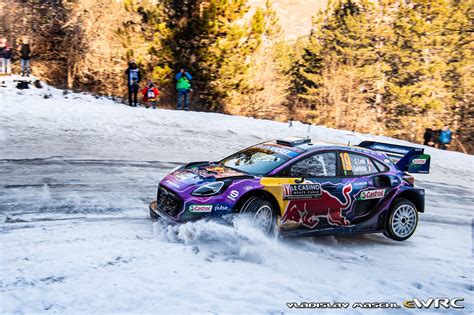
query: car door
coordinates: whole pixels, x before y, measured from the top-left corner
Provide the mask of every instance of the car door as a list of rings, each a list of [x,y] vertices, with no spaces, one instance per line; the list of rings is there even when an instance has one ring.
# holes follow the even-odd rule
[[[380,174],[386,169],[380,169],[384,166],[379,162],[377,167],[377,162],[369,156],[349,151],[339,151],[339,157],[341,162],[340,167],[342,183],[351,186],[351,196],[352,204],[346,213],[346,219],[352,224],[356,224],[361,222],[372,214],[378,207],[378,203],[388,194],[390,187],[390,179],[387,185],[382,185],[373,179],[379,176],[385,176]]]
[[[283,173],[292,179],[295,184],[283,185],[283,199],[287,201],[285,210],[281,220],[282,224],[296,223],[298,227],[309,229],[321,229],[341,226],[349,224],[344,215],[345,210],[351,206],[350,193],[351,185],[344,186],[341,182],[341,177],[338,177],[338,163],[337,151],[326,151],[316,153],[303,158],[288,167]]]

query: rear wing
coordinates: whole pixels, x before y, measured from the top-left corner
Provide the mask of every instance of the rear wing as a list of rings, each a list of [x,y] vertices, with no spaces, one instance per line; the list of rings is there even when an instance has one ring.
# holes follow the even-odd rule
[[[384,153],[396,164],[397,168],[403,171],[411,173],[429,173],[430,165],[430,155],[424,154],[424,149],[412,147],[378,142],[372,141],[363,141],[357,146],[361,147]]]

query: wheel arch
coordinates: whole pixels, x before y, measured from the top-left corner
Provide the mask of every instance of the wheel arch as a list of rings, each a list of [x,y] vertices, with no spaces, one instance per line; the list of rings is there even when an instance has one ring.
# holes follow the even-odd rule
[[[414,203],[418,212],[423,213],[424,211],[424,203],[421,197],[417,192],[410,190],[406,190],[398,194],[394,199],[391,204],[391,206],[399,199],[406,199]]]
[[[250,200],[255,197],[259,197],[263,198],[271,203],[275,215],[281,215],[281,210],[277,200],[275,196],[269,192],[261,189],[256,189],[248,192],[241,196],[236,203],[233,208],[234,213],[235,212],[239,212],[245,205]]]

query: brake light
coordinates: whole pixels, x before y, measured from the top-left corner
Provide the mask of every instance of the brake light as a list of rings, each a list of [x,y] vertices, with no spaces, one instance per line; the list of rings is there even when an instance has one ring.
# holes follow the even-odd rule
[[[415,178],[411,175],[405,173],[402,177],[404,181],[411,185],[412,186],[414,186],[415,182]]]

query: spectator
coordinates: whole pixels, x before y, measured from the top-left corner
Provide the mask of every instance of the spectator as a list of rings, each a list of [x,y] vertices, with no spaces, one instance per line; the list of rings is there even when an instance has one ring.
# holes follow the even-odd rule
[[[32,54],[32,49],[29,38],[28,36],[23,36],[22,38],[22,42],[18,49],[20,53],[21,67],[21,75],[29,77],[30,73],[30,70],[31,62],[30,62]]]
[[[3,55],[4,71],[5,74],[11,74],[11,63],[12,51],[10,47],[8,46],[6,46],[2,54]]]
[[[438,140],[439,144],[439,148],[443,150],[446,150],[449,146],[452,139],[452,133],[449,127],[448,126],[444,126],[441,130],[439,134]]]
[[[438,130],[437,130],[435,125],[434,124],[431,128],[427,128],[425,129],[424,138],[424,145],[434,147],[436,143]]]
[[[150,104],[155,110],[156,108],[157,98],[159,94],[159,92],[155,85],[154,86],[153,82],[148,82],[147,86],[144,87],[141,92],[143,95],[143,99],[146,105],[146,109],[150,107]]]
[[[7,46],[7,42],[6,38],[2,37],[0,40],[0,74],[4,74],[5,73],[4,69],[5,71],[6,62],[4,58],[3,57],[3,53]]]
[[[127,76],[128,94],[129,102],[130,106],[135,107],[139,106],[138,105],[137,97],[139,88],[139,83],[141,79],[140,71],[135,61],[134,62],[133,60],[129,62],[127,70],[125,72]],[[132,98],[133,95],[133,100]]]
[[[184,99],[184,110],[188,111],[189,105],[189,94],[192,90],[191,89],[191,83],[192,77],[183,67],[178,74],[176,74],[175,78],[177,81],[176,87],[178,94],[177,109],[180,110],[182,106],[181,105],[181,101],[183,97]]]

